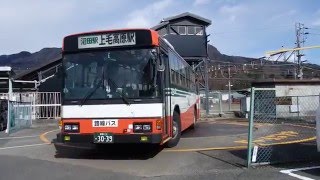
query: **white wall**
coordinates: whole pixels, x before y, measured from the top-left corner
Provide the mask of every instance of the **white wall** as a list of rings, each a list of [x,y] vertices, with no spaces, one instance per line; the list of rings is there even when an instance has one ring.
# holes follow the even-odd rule
[[[276,108],[277,117],[284,117],[282,118],[289,117],[308,116],[312,118],[315,116],[316,109],[318,108],[319,104],[320,85],[276,85],[276,97],[291,96],[292,98],[292,105],[277,105]]]

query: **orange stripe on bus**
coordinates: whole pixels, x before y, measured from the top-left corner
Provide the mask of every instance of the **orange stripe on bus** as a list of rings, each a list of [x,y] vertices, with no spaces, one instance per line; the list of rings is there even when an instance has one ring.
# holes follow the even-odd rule
[[[129,129],[129,125],[132,125],[133,123],[146,122],[152,122],[152,133],[162,133],[162,130],[157,130],[156,127],[156,120],[162,119],[160,118],[140,119],[136,118],[138,119],[128,118],[129,119],[120,118],[122,119],[118,119],[118,126],[116,127],[93,127],[92,123],[93,119],[63,119],[63,124],[68,123],[79,123],[80,129],[80,134],[85,134],[97,132],[106,132],[120,134],[132,134],[132,128],[131,131],[125,132],[124,131]]]
[[[152,42],[151,44],[155,46],[159,46],[159,35],[157,31],[151,30],[150,29],[151,34]]]

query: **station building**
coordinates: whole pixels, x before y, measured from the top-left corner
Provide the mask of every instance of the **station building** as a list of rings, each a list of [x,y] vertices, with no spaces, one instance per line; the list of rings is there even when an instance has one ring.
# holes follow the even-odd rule
[[[252,83],[252,87],[256,88],[255,95],[255,114],[268,114],[272,117],[289,119],[291,118],[306,119],[315,120],[314,116],[317,108],[319,107],[320,97],[320,80],[275,80],[273,81],[257,81]],[[250,91],[249,89],[245,91],[240,92],[248,96],[241,99],[241,112],[248,117],[248,113],[250,108]]]

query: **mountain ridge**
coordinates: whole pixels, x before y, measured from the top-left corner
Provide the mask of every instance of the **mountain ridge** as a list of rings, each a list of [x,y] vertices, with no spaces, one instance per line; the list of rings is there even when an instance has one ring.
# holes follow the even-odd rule
[[[208,48],[209,68],[209,88],[223,90],[228,87],[224,86],[228,83],[229,77],[234,86],[235,89],[240,89],[249,87],[252,81],[259,80],[291,79],[295,79],[295,64],[288,62],[277,62],[248,57],[236,56],[231,56],[223,54],[213,45],[209,45]],[[22,74],[55,61],[61,58],[61,48],[44,48],[39,51],[32,53],[25,51],[9,55],[0,55],[0,66],[11,66],[16,74]],[[320,78],[320,66],[315,64],[304,64],[305,68],[303,72],[305,77],[308,79]],[[230,68],[230,71],[227,69]]]

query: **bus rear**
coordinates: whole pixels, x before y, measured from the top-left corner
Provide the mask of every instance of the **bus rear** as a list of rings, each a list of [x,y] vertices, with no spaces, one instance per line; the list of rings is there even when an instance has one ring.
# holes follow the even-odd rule
[[[60,73],[63,78],[62,100],[61,131],[58,135],[56,145],[69,145],[123,143],[143,143],[162,144],[169,138],[170,134],[164,128],[170,129],[169,124],[165,123],[165,116],[163,99],[163,74],[158,70],[159,64],[159,39],[158,34],[154,31],[146,29],[135,29],[131,30],[117,30],[111,31],[93,32],[71,35],[64,38],[63,45],[63,69]]]

